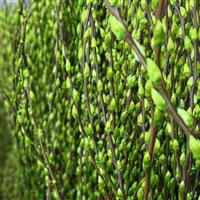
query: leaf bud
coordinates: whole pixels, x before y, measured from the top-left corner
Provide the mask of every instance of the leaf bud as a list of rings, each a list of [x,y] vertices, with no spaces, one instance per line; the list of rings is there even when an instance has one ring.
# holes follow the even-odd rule
[[[72,110],[72,115],[74,118],[75,119],[79,118],[78,117],[78,113],[76,108],[75,105],[73,105]]]
[[[105,130],[108,134],[109,133],[112,131],[111,121],[107,121],[106,125],[105,126]]]
[[[123,25],[112,15],[109,17],[109,23],[111,27],[112,32],[114,33],[118,40],[122,40],[124,39],[126,35],[126,31]]]
[[[98,80],[97,85],[97,87],[98,91],[102,92],[103,88],[103,85],[101,80]]]
[[[174,151],[180,150],[179,149],[179,144],[177,140],[175,138],[172,142],[172,146]]]
[[[111,111],[116,111],[117,105],[115,98],[113,98],[110,103],[110,106],[109,107]]]
[[[151,95],[155,105],[156,105],[156,107],[162,111],[162,110],[166,111],[167,107],[165,102],[163,98],[158,91],[153,88],[151,90]]]
[[[146,170],[150,168],[151,164],[151,158],[149,152],[145,152],[143,160],[143,169]]]
[[[153,60],[152,60],[149,58],[147,58],[147,69],[149,77],[153,85],[154,84],[160,84],[162,80],[162,78],[160,70]]]
[[[110,5],[113,7],[119,7],[120,3],[120,0],[109,0]]]
[[[192,46],[192,44],[188,36],[186,36],[184,41],[184,45],[186,50],[191,50]]]
[[[162,22],[159,20],[157,20],[155,27],[153,39],[154,39],[153,42],[154,40],[154,45],[157,47],[161,47],[164,43],[165,38],[165,34],[163,28]]]
[[[181,116],[186,125],[190,128],[194,127],[193,126],[193,120],[191,116],[190,116],[188,112],[180,108],[177,109],[179,115]]]
[[[89,78],[90,73],[90,69],[88,64],[86,63],[85,62],[84,72],[84,76],[85,78]]]
[[[185,189],[185,182],[183,181],[182,180],[179,186],[179,189],[180,193],[183,193]]]
[[[127,83],[129,88],[132,89],[135,85],[135,79],[136,81],[135,76],[129,75],[127,78]]]
[[[200,142],[197,138],[196,140],[191,134],[189,137],[189,148],[192,153],[195,160],[200,160]]]

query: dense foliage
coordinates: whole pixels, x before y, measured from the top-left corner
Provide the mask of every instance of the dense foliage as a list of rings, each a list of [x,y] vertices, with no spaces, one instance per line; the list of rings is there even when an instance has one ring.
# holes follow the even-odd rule
[[[200,160],[200,85],[199,77],[200,69],[200,6],[198,0],[103,0],[96,1],[88,0],[69,1],[59,0],[36,0],[26,4],[20,1],[15,6],[5,5],[0,14],[0,35],[3,39],[0,43],[0,73],[1,105],[2,112],[1,128],[8,130],[14,136],[14,143],[4,163],[4,172],[1,190],[2,199],[24,200],[31,199],[139,199],[197,199],[200,195],[200,182],[199,178]],[[6,134],[0,128],[0,136]]]

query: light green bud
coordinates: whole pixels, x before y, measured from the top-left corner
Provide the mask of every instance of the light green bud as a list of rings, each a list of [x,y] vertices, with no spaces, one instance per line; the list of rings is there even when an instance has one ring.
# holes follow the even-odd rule
[[[68,59],[66,59],[66,70],[68,73],[72,71],[72,68],[70,63]]]
[[[105,127],[105,131],[108,133],[110,133],[112,130],[111,122],[109,121],[108,120]]]
[[[163,98],[159,93],[158,91],[153,88],[151,90],[151,95],[155,105],[156,105],[156,107],[162,111],[162,110],[166,111],[167,107],[165,102]]]
[[[192,76],[188,79],[187,84],[188,89],[191,89],[193,85],[193,76]]]
[[[192,46],[192,44],[189,37],[187,36],[186,36],[184,41],[184,45],[186,50],[191,50]]]
[[[101,80],[98,80],[97,87],[98,91],[100,91],[100,93],[103,89],[103,85]]]
[[[84,70],[84,76],[85,78],[89,78],[90,73],[90,69],[88,64],[86,62]]]
[[[154,44],[156,47],[161,47],[164,43],[165,38],[165,34],[163,28],[162,23],[159,19],[156,23],[155,30],[154,29],[154,34],[153,38]]]
[[[184,181],[181,181],[180,186],[179,184],[179,189],[180,193],[183,193],[185,189],[185,185]]]
[[[177,109],[179,115],[181,116],[186,125],[190,128],[194,127],[193,126],[193,121],[192,117],[188,114],[188,112],[180,108]]]
[[[72,115],[74,118],[75,119],[79,118],[78,117],[77,109],[76,109],[75,105],[73,105],[72,110]]]
[[[109,23],[111,27],[112,32],[114,33],[118,40],[123,40],[126,36],[126,31],[123,25],[112,15],[109,17]]]
[[[151,158],[149,152],[145,152],[143,160],[143,169],[146,170],[150,168],[151,164]]]
[[[192,41],[194,41],[198,39],[198,34],[196,29],[195,28],[191,27],[189,33],[189,35]]]
[[[171,38],[172,37],[169,37],[168,42],[168,50],[171,54],[172,53],[175,47],[175,46]]]
[[[154,151],[155,153],[159,153],[160,151],[160,141],[156,138],[154,149]]]
[[[172,142],[172,144],[174,151],[177,151],[179,148],[179,144],[177,140],[175,138]]]
[[[120,0],[109,0],[110,5],[113,7],[119,7],[120,5]]]
[[[152,84],[157,84],[161,83],[162,79],[161,73],[160,70],[156,64],[149,58],[147,58],[147,69],[150,80],[151,80]]]
[[[189,137],[189,146],[190,150],[192,153],[195,160],[200,160],[200,142],[197,138],[196,140],[191,134]]]
[[[110,103],[110,110],[112,111],[116,111],[116,106],[117,108],[116,102],[117,101],[113,98]]]
[[[129,88],[132,89],[135,85],[135,77],[131,75],[130,74],[127,78],[127,83]]]

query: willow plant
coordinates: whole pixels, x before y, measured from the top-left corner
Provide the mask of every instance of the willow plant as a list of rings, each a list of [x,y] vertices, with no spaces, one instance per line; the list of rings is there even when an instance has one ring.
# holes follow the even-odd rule
[[[12,116],[12,120],[15,125],[13,130],[17,143],[18,152],[25,182],[31,199],[126,199],[130,200],[155,199],[198,199],[200,192],[199,172],[200,166],[200,105],[200,83],[199,79],[200,67],[200,32],[199,28],[200,20],[200,6],[198,0],[101,0],[97,1],[87,0],[70,1],[58,0],[34,0],[28,6],[20,0],[16,6],[17,12],[11,14],[17,24],[13,37],[8,41],[14,45],[10,51],[10,58],[14,64],[10,76],[12,80],[12,88],[5,90],[3,96]],[[27,198],[22,194],[21,200]]]

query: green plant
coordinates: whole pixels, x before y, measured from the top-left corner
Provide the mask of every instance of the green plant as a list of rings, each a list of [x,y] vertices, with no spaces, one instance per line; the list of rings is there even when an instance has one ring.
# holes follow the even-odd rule
[[[144,0],[125,1],[115,0],[93,1],[89,0],[76,2],[57,0],[55,1],[31,1],[29,10],[19,1],[17,6],[18,12],[14,16],[17,22],[17,30],[16,38],[12,38],[18,47],[11,53],[14,58],[12,75],[13,81],[13,87],[10,91],[9,98],[4,97],[12,112],[21,163],[24,173],[23,177],[29,187],[30,194],[33,199],[50,198],[58,199],[148,199],[151,195],[153,199],[198,199],[199,192],[199,119],[200,84],[198,78],[200,70],[199,47],[200,31],[198,26],[199,22],[199,1],[186,1]]]

